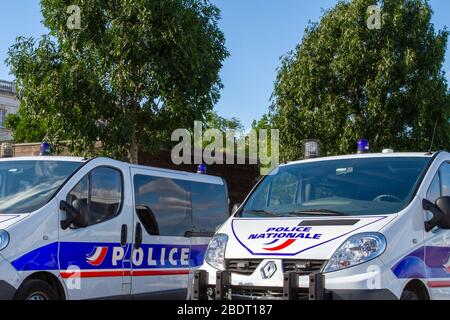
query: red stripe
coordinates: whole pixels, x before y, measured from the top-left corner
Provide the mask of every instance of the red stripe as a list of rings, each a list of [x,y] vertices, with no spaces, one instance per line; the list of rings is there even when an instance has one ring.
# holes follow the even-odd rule
[[[118,271],[92,271],[76,272],[64,271],[60,273],[63,279],[70,278],[85,278],[106,277],[131,276],[153,276],[176,275],[180,275],[189,274],[189,270],[146,270],[124,271],[120,270]]]
[[[277,251],[285,248],[294,242],[297,239],[288,239],[288,240],[281,244],[281,245],[271,248],[264,248],[264,250],[271,251]]]
[[[430,288],[439,288],[450,287],[450,281],[428,281],[428,283],[427,283]]]
[[[63,278],[83,278],[104,277],[114,277],[123,276],[124,272],[121,270],[117,271],[94,271],[76,272],[64,271],[60,273]]]
[[[136,270],[131,272],[132,274],[130,275],[135,276],[149,276],[168,275],[180,275],[189,274],[189,270]]]

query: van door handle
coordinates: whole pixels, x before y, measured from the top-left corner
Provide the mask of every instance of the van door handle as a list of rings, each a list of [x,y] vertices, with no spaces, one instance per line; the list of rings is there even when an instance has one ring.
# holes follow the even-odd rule
[[[138,223],[136,224],[135,241],[135,249],[141,248],[140,247],[142,243],[142,228],[140,223]]]
[[[123,224],[121,228],[121,246],[125,246],[127,242],[127,225],[125,224]]]

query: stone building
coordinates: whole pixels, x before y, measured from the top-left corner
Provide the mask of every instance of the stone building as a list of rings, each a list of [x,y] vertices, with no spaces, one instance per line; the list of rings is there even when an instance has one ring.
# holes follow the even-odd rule
[[[7,81],[0,80],[0,141],[7,141],[12,140],[12,132],[6,128],[4,123],[7,115],[11,113],[18,113],[19,103],[16,92],[15,83]]]

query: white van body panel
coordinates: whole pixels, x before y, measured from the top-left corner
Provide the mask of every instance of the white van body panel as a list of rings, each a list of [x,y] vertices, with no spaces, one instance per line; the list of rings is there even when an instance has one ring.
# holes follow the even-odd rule
[[[173,290],[187,290],[189,272],[200,265],[210,237],[170,237],[154,236],[148,241],[144,240],[147,249],[153,245],[160,244],[178,246],[186,245],[188,260],[193,251],[201,261],[194,265],[188,262],[181,275],[173,275],[169,272],[160,276],[154,275],[160,272],[164,273],[164,268],[145,270],[153,276],[142,276],[142,270],[137,271],[134,267],[136,261],[151,261],[146,252],[141,260],[135,246],[135,227],[138,220],[135,210],[133,183],[132,178],[135,173],[165,178],[170,177],[185,181],[195,181],[207,184],[217,184],[225,187],[223,179],[211,176],[133,165],[103,157],[89,160],[77,157],[69,157],[39,156],[2,159],[0,161],[60,161],[79,162],[81,166],[60,188],[47,204],[35,211],[23,214],[0,214],[0,230],[6,230],[9,235],[9,243],[0,253],[0,298],[7,296],[2,293],[3,288],[18,290],[28,277],[54,279],[54,283],[67,299],[120,298],[135,295],[163,292]],[[66,218],[66,213],[59,208],[60,202],[66,199],[69,192],[92,170],[105,167],[121,172],[123,192],[119,213],[108,220],[83,228],[61,228],[61,221]],[[121,243],[122,228],[127,230],[125,244]]]

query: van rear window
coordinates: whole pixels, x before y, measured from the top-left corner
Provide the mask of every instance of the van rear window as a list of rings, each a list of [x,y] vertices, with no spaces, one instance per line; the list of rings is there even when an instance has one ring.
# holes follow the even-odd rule
[[[144,175],[135,175],[134,180],[135,202],[136,206],[144,206],[149,208],[154,216],[160,236],[184,236],[186,232],[191,230],[191,215],[190,190],[189,182],[185,181],[161,177],[156,177]],[[141,219],[141,222],[145,225],[148,220]],[[152,226],[147,226],[146,230],[152,228]]]
[[[146,228],[146,230],[159,230],[159,235],[166,236],[185,236],[187,232],[211,233],[227,219],[228,215],[228,206],[226,184],[221,185],[188,181],[162,177],[158,177],[143,175],[134,175],[135,203],[137,207],[146,207],[144,211],[140,210],[139,218]],[[146,214],[152,215],[151,219],[147,219],[141,215]],[[157,226],[146,225],[146,223],[153,223],[156,221]]]

